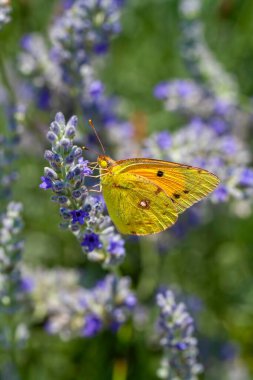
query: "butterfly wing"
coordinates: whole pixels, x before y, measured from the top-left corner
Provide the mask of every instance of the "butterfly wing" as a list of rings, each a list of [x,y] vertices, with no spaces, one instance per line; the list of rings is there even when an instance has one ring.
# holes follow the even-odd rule
[[[173,203],[177,213],[181,213],[186,209],[206,196],[216,188],[219,183],[219,179],[213,174],[203,169],[186,165],[159,160],[140,158],[132,159],[117,161],[113,171],[114,175],[121,175],[129,173],[146,179],[163,190]]]
[[[108,213],[119,231],[124,234],[143,235],[156,233],[164,230],[173,225],[177,219],[177,213],[172,201],[160,187],[146,179],[134,174],[128,173],[108,173],[101,177],[102,189],[103,195],[108,209]]]

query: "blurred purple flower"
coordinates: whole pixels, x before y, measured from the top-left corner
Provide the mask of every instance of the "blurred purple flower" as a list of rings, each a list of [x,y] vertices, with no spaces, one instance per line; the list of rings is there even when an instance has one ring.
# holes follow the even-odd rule
[[[86,316],[85,317],[85,323],[82,331],[82,335],[86,337],[92,337],[98,333],[99,332],[100,332],[103,326],[102,320],[96,315],[94,314],[90,314]]]
[[[246,168],[242,171],[240,179],[240,184],[244,186],[253,186],[253,169],[247,168]]]
[[[109,242],[108,248],[108,252],[113,255],[119,256],[124,255],[125,251],[124,246],[124,240],[120,238],[117,236],[112,236]]]
[[[218,188],[215,190],[213,195],[214,199],[218,202],[226,202],[228,200],[229,196],[229,192],[227,186],[220,184]]]
[[[33,291],[35,284],[34,279],[31,277],[23,277],[21,280],[21,290],[26,293],[31,293]]]
[[[97,98],[104,92],[104,86],[102,82],[98,80],[95,80],[97,81],[92,82],[89,87],[89,92],[92,97],[96,99]]]
[[[166,99],[167,95],[168,97],[169,89],[169,82],[162,82],[155,86],[154,91],[153,93],[155,98],[162,100]]]
[[[162,149],[169,149],[171,145],[172,139],[171,141],[171,136],[168,131],[163,131],[155,135],[156,142],[158,146]]]

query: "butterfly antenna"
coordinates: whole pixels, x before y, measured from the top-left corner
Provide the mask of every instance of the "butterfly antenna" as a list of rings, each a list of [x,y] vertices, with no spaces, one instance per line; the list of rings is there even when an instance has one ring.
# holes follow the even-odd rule
[[[98,140],[104,154],[106,154],[104,147],[97,132],[93,123],[91,119],[89,119],[89,123],[93,130],[97,138],[97,140]]]

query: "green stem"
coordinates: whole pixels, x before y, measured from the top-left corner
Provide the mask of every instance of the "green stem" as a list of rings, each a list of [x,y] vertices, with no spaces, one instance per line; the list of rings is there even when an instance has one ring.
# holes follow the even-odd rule
[[[157,280],[155,270],[158,266],[158,254],[156,250],[155,244],[153,240],[147,237],[141,237],[139,241],[140,247],[141,257],[142,273],[138,287],[138,293],[141,299],[146,299],[153,295],[154,291],[157,286]]]
[[[12,104],[16,104],[17,100],[16,101],[16,96],[9,79],[5,65],[2,57],[0,55],[0,74],[2,78],[2,81],[5,87],[8,91],[10,99]]]

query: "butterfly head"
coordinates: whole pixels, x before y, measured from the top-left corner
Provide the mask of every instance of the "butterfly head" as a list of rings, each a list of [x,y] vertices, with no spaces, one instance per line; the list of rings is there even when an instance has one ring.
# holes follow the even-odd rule
[[[101,169],[108,169],[115,164],[115,161],[108,156],[104,155],[99,155],[97,160],[98,164],[99,165]]]

